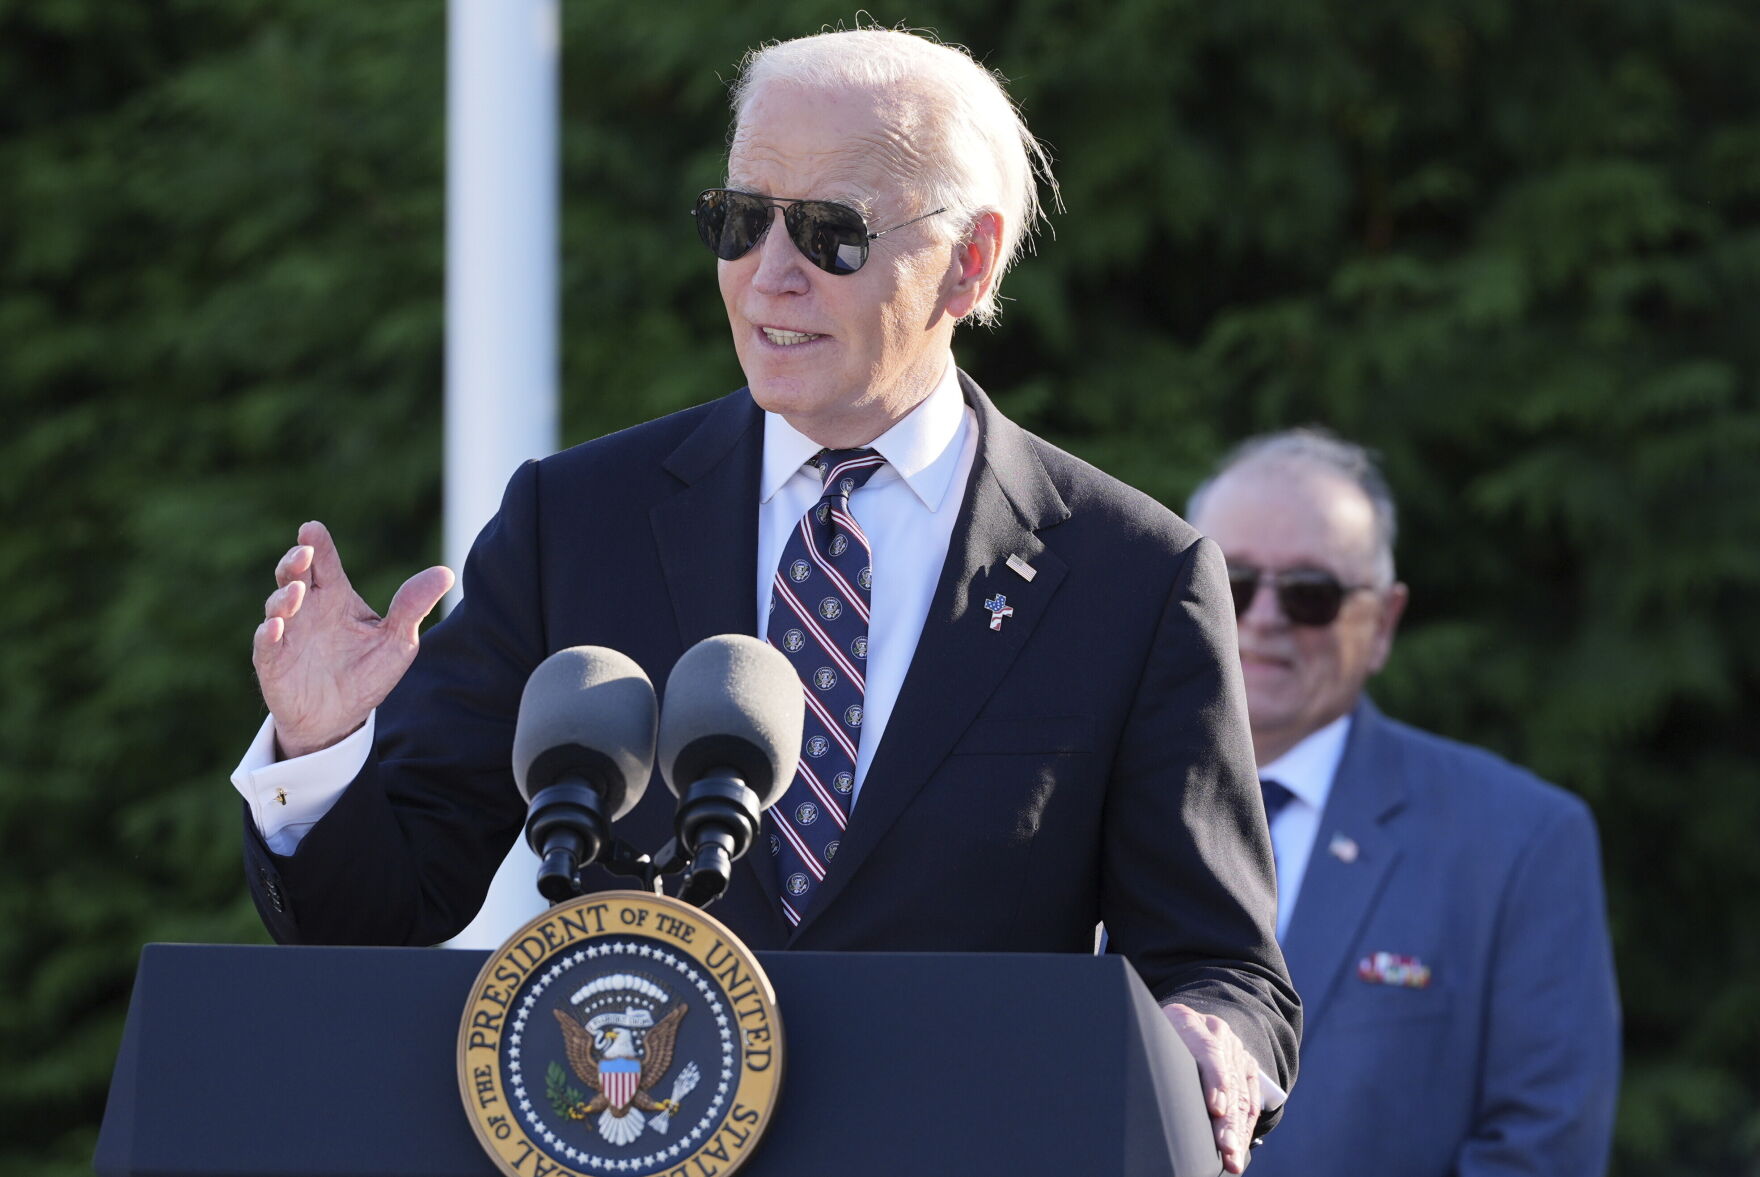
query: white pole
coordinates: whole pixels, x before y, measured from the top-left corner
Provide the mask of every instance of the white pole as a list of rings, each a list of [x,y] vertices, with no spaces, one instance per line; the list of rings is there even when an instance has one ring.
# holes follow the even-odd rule
[[[444,559],[460,572],[472,540],[496,510],[507,480],[521,461],[553,452],[558,446],[558,131],[560,34],[558,0],[448,0],[445,473]],[[450,945],[491,948],[544,904],[534,888],[536,859],[521,841],[503,864],[480,915]]]

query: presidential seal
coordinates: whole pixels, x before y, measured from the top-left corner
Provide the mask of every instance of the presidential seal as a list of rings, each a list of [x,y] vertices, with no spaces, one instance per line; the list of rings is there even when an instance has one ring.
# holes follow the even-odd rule
[[[757,960],[723,925],[696,907],[646,892],[622,891],[582,896],[557,905],[521,928],[488,959],[473,984],[458,1036],[458,1071],[462,1100],[480,1143],[506,1177],[700,1177],[701,1173],[731,1174],[750,1157],[772,1117],[781,1079],[784,1046],[773,991]]]

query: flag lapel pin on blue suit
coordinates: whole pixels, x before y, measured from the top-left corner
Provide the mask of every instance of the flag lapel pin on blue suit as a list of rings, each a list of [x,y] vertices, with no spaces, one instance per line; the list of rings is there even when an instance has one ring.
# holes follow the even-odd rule
[[[1342,832],[1334,832],[1328,846],[1328,852],[1341,862],[1347,865],[1355,862],[1359,855],[1359,848],[1357,843]]]

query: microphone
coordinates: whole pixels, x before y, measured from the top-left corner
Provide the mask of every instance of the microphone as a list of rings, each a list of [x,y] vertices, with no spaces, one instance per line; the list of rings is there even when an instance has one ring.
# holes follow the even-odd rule
[[[626,815],[640,800],[649,781],[654,753],[658,705],[651,683],[640,667],[627,656],[604,647],[576,646],[552,653],[532,673],[522,693],[513,743],[512,766],[518,789],[530,806],[526,830],[527,842],[542,860],[537,882],[539,892],[553,904],[580,893],[579,870],[597,860],[609,837],[611,823]]]
[[[766,643],[750,636],[722,635],[700,641],[679,659],[668,680],[658,739],[660,766],[664,782],[680,801],[675,821],[679,847],[691,861],[679,898],[703,908],[723,894],[729,883],[732,863],[749,849],[758,827],[759,813],[782,797],[795,775],[805,717],[801,681],[787,657]]]

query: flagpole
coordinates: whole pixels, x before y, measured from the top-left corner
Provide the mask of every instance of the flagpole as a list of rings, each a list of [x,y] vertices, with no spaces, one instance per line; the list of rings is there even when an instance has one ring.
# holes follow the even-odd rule
[[[472,541],[497,508],[505,483],[521,461],[553,452],[559,444],[558,349],[558,145],[560,37],[558,0],[448,0],[444,550],[446,563],[459,572]],[[451,946],[490,947],[544,905],[534,886],[536,859],[520,842],[503,865],[480,915]],[[457,604],[456,586],[445,607]]]

